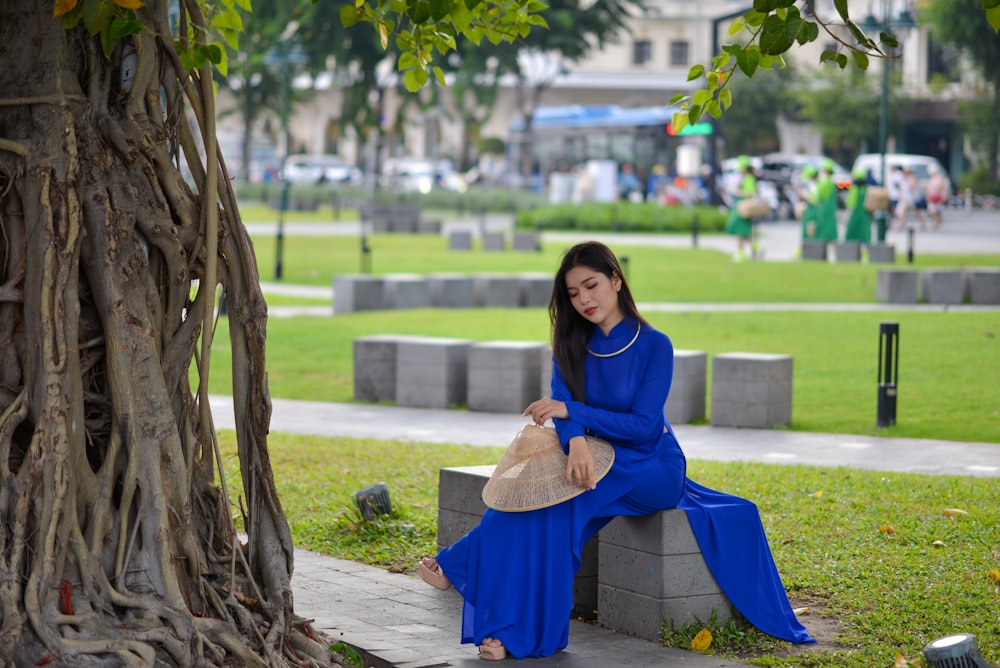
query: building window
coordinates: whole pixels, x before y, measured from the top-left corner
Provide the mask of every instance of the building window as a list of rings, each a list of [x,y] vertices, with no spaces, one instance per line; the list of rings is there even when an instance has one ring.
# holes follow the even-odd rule
[[[670,41],[670,58],[669,65],[675,67],[681,67],[689,65],[689,42],[684,40]]]
[[[953,47],[940,43],[929,37],[927,52],[927,70],[928,82],[938,78],[948,82],[960,82],[960,52]]]
[[[634,42],[633,47],[633,65],[641,65],[646,63],[651,60],[652,50],[652,42],[647,39],[639,39]]]

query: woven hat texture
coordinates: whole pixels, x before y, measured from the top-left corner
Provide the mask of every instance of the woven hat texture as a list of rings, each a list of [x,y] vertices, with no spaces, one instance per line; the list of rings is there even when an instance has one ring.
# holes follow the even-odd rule
[[[555,428],[526,424],[515,436],[483,489],[482,497],[487,506],[494,509],[511,512],[534,510],[554,505],[578,495],[587,490],[567,482],[565,474],[568,459],[562,448]],[[614,449],[607,441],[587,436],[586,440],[594,459],[596,480],[600,480],[608,473],[614,460]]]

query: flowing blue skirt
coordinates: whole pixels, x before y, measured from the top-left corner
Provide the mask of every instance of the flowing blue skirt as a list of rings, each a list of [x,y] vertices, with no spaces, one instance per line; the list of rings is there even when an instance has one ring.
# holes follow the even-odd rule
[[[596,488],[550,508],[515,513],[487,510],[478,526],[436,556],[440,567],[464,599],[461,641],[478,645],[486,638],[498,638],[514,658],[549,656],[567,646],[573,598],[573,581],[580,565],[580,556],[586,542],[616,516],[641,516],[672,508],[684,509],[710,569],[732,604],[758,629],[796,643],[813,641],[795,618],[770,553],[756,506],[745,500],[704,488],[686,478],[686,460],[673,435],[665,432],[659,451],[652,453],[617,447],[614,466]]]

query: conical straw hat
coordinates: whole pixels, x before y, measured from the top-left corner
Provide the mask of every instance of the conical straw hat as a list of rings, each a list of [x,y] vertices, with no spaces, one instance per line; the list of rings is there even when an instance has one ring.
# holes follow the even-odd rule
[[[510,444],[483,490],[482,497],[487,506],[494,509],[511,512],[534,510],[557,504],[580,494],[587,490],[566,481],[567,456],[563,451],[555,428],[527,424],[519,431]],[[608,473],[614,460],[614,449],[607,441],[587,436],[586,440],[594,459],[596,480],[600,480]]]

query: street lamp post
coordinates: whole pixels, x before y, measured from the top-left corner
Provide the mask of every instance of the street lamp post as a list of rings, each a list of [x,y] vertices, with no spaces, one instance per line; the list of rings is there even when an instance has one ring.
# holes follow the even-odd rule
[[[880,158],[880,173],[879,182],[881,186],[886,186],[886,158],[888,134],[888,102],[890,87],[890,67],[889,58],[885,57],[882,61],[882,76],[881,87],[878,143]],[[908,9],[904,8],[895,20],[891,19],[892,0],[883,0],[881,4],[882,16],[881,21],[871,14],[866,17],[860,26],[865,33],[873,33],[877,31],[895,32],[917,26]],[[887,212],[883,208],[876,212],[877,239],[878,243],[884,243],[887,231]]]
[[[286,167],[291,148],[291,134],[289,126],[291,87],[291,64],[306,62],[305,52],[298,48],[292,48],[290,41],[299,28],[299,23],[294,21],[289,23],[279,38],[279,47],[266,54],[265,63],[279,65],[281,69],[282,87],[281,113],[280,117],[284,146],[279,172],[281,180],[281,191],[277,226],[276,241],[275,280],[281,280],[283,275],[284,219],[288,208],[289,190],[289,182],[286,176]]]

